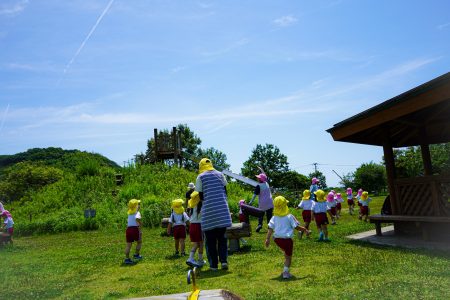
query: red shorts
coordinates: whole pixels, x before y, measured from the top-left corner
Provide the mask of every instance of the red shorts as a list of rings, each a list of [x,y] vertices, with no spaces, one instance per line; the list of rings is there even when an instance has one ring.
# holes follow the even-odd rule
[[[240,223],[245,223],[243,222],[248,223],[250,222],[247,220],[247,216],[244,214],[239,214],[239,219]]]
[[[321,225],[325,225],[329,224],[329,222],[326,213],[319,213],[315,214],[315,221],[317,226],[320,227]]]
[[[135,241],[140,241],[141,239],[141,235],[138,227],[136,226],[130,226],[132,227],[127,227],[126,232],[126,239],[127,243],[131,243]]]
[[[332,215],[334,215],[332,216],[336,215],[336,207],[332,207],[328,210],[331,214]]]
[[[342,206],[341,207],[341,203],[337,203],[336,205],[336,209],[339,210],[341,210]]]
[[[348,199],[350,200],[347,200],[348,205],[351,206],[349,205],[354,205],[354,200],[352,199]]]
[[[306,223],[310,223],[311,221],[311,210],[303,210],[302,215],[303,221]]]
[[[189,227],[189,231],[190,241],[195,243],[202,242],[203,240],[202,236],[201,223],[191,223]]]
[[[173,233],[174,239],[185,239],[186,237],[186,226],[184,225],[177,225],[173,227]]]
[[[290,238],[275,238],[274,240],[277,245],[284,251],[285,255],[290,256],[292,256],[293,252],[293,240]]]
[[[11,236],[13,236],[14,228],[12,227],[10,228],[8,228],[7,231],[10,235]]]
[[[361,215],[368,215],[369,213],[369,207],[367,206],[361,206],[360,212],[361,210]]]

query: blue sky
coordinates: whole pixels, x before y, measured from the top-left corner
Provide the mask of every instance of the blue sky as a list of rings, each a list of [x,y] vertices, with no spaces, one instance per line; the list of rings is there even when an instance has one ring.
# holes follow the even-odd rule
[[[335,142],[325,130],[338,122],[449,71],[450,61],[450,1],[390,1],[386,0],[298,1],[172,1],[80,0],[69,1],[49,0],[1,0],[0,5],[0,154],[12,154],[36,147],[59,147],[97,152],[121,164],[146,149],[146,141],[153,136],[153,129],[170,128],[180,123],[187,124],[202,140],[201,148],[214,147],[225,153],[233,171],[238,172],[257,144],[274,144],[287,156],[291,168],[306,175],[314,170],[313,163],[325,174],[329,185],[337,185],[340,179],[333,173],[346,174],[366,162],[380,162],[383,154],[381,147]]]

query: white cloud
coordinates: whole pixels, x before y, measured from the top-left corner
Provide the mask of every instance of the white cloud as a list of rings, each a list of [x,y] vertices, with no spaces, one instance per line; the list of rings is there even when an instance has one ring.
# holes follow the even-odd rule
[[[298,19],[291,15],[287,15],[289,16],[283,16],[272,21],[276,26],[281,27],[286,27],[294,25],[296,22],[297,24]]]
[[[5,4],[5,3],[0,4],[0,15],[6,15],[13,16],[19,14],[25,9],[29,2],[28,0],[23,0],[19,1],[16,1],[18,2],[12,1],[15,3],[9,3]]]
[[[450,26],[450,22],[442,24],[441,24],[436,27],[438,30],[442,30]]]

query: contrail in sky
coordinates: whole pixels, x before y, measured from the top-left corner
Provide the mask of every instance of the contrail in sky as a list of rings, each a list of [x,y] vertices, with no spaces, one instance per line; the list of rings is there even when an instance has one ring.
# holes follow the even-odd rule
[[[110,0],[106,7],[103,11],[90,31],[78,49],[75,54],[69,62],[64,69],[63,74],[59,81],[58,82],[57,87],[60,84],[63,78],[72,64],[80,53],[91,36],[95,31],[97,27],[103,18],[104,16],[109,10],[114,1],[115,0]]]
[[[5,111],[3,116],[2,119],[0,126],[0,134],[3,128],[4,123],[9,110],[10,104],[8,104]]]

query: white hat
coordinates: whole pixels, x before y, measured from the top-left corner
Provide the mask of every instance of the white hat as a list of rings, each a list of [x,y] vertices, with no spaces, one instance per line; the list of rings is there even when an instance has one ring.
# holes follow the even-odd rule
[[[192,182],[188,184],[188,188],[193,189],[195,188],[194,182],[193,184]]]

